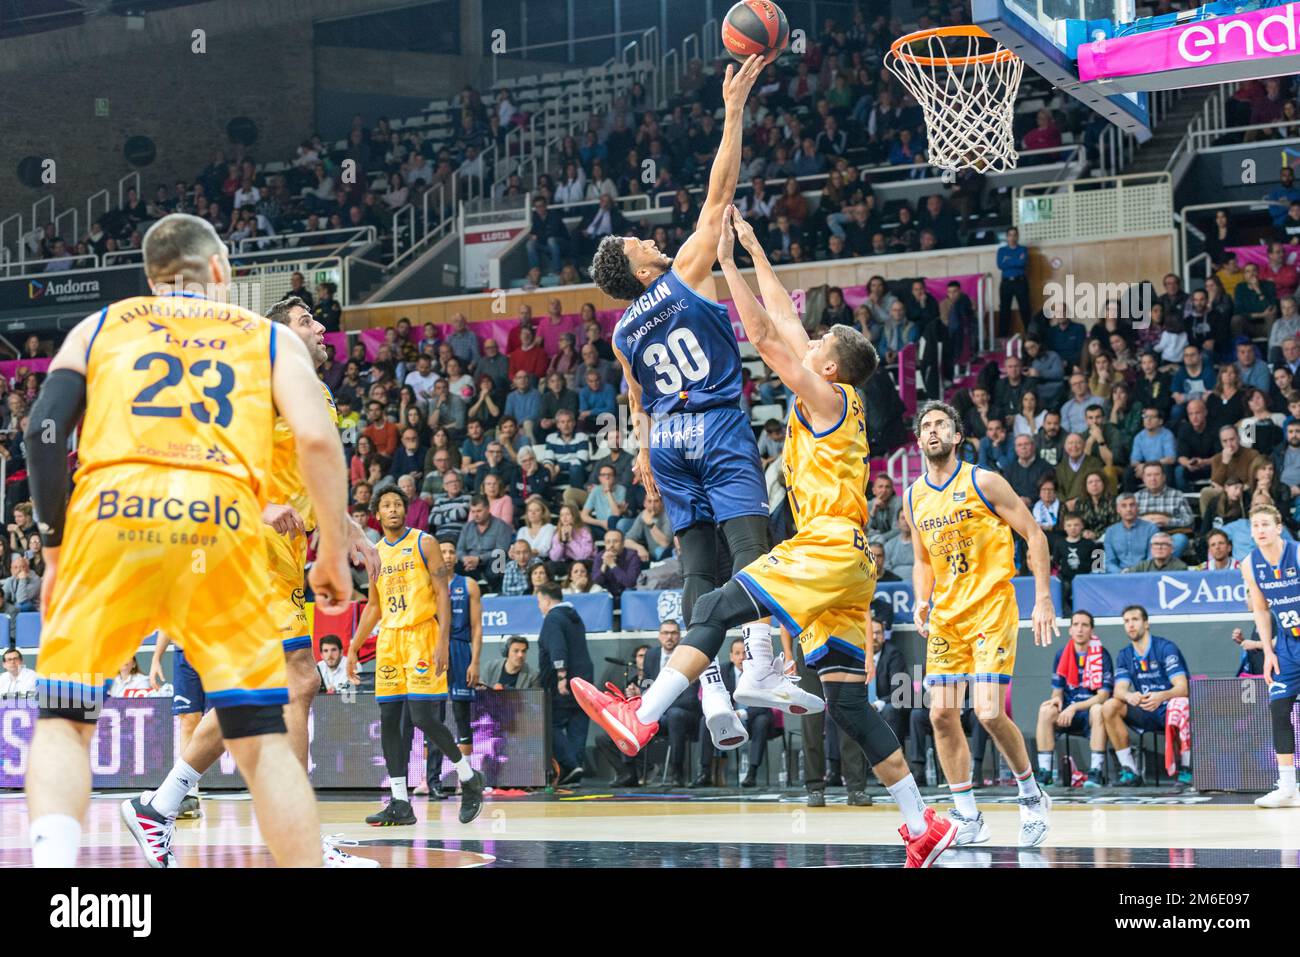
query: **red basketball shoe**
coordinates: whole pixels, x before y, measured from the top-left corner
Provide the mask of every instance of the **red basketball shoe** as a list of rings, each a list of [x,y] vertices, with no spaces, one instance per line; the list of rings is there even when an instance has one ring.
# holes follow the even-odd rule
[[[602,692],[583,679],[574,676],[568,680],[569,689],[582,710],[608,734],[622,753],[628,756],[635,756],[657,733],[659,726],[657,722],[646,724],[637,719],[636,714],[641,698],[638,696],[628,700],[612,681],[606,685],[610,693]]]
[[[918,837],[911,837],[906,824],[899,828],[899,832],[905,841],[907,856],[905,868],[929,868],[934,862],[953,842],[957,835],[957,827],[953,822],[944,817],[937,816],[932,808],[926,808],[924,818],[928,826],[926,832]]]

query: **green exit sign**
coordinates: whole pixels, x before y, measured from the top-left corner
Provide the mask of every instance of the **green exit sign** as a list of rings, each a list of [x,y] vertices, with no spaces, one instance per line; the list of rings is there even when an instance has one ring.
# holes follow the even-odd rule
[[[94,102],[95,116],[100,117],[105,117],[109,116],[109,98],[96,98]]]

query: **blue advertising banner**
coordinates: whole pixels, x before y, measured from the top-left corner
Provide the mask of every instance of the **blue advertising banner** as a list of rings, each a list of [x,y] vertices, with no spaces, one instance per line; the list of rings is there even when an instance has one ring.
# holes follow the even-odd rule
[[[669,618],[681,619],[681,595],[679,590],[665,591],[625,591],[621,599],[622,629],[628,631],[656,631],[660,622]],[[884,582],[877,585],[877,595],[888,595],[893,604],[896,623],[909,623],[913,613],[911,582]],[[1016,577],[1014,581],[1021,620],[1031,618],[1034,601],[1034,583],[1032,577]],[[1052,597],[1059,614],[1062,614],[1062,596],[1059,579],[1053,578],[1050,585]]]
[[[482,613],[483,633],[487,635],[509,635],[518,634],[537,635],[543,621],[534,596],[517,597],[485,597],[482,601]],[[565,600],[571,603],[582,619],[589,633],[612,631],[613,625],[613,600],[608,593],[566,595]]]
[[[1086,610],[1098,617],[1119,617],[1127,605],[1142,605],[1150,615],[1167,614],[1195,615],[1228,613],[1246,615],[1245,588],[1239,570],[1224,571],[1161,573],[1081,575],[1073,580],[1073,608]]]

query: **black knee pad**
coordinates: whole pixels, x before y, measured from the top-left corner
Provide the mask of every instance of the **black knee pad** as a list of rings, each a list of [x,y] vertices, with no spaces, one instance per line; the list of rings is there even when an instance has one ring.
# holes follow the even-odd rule
[[[699,599],[695,606],[689,629],[683,643],[700,651],[712,661],[719,652],[728,630],[754,620],[764,614],[744,588],[733,579],[721,588],[710,592]]]
[[[53,708],[39,707],[38,712],[38,720],[57,719],[92,725],[96,724],[101,710],[98,706],[86,708]]]
[[[678,533],[680,558],[683,576],[683,615],[687,623],[691,620],[696,602],[705,594],[718,586],[718,545],[716,528],[707,524],[695,524]]]
[[[1293,695],[1282,699],[1271,700],[1269,706],[1272,724],[1275,752],[1281,754],[1295,754],[1295,735],[1291,717],[1297,698]]]
[[[900,748],[898,739],[880,714],[868,704],[865,683],[859,682],[824,682],[827,710],[831,718],[844,734],[857,743],[873,766],[886,759]]]
[[[215,708],[224,739],[238,739],[273,734],[282,734],[286,732],[282,705],[239,705]]]
[[[453,700],[452,709],[456,727],[456,744],[461,745],[472,745],[471,712],[471,702],[463,700]]]
[[[764,555],[770,548],[770,540],[768,519],[764,516],[749,515],[726,520],[721,526],[731,552],[733,565],[733,575]]]

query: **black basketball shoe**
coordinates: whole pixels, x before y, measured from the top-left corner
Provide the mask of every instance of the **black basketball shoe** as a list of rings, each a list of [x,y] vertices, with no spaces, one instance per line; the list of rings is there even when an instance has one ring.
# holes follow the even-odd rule
[[[459,814],[459,821],[463,824],[468,824],[477,818],[482,810],[485,779],[479,771],[475,771],[472,778],[461,783],[461,800]]]
[[[394,799],[382,810],[376,814],[368,816],[365,820],[367,824],[374,826],[392,826],[413,825],[417,823],[417,819],[409,802],[407,801]]]

